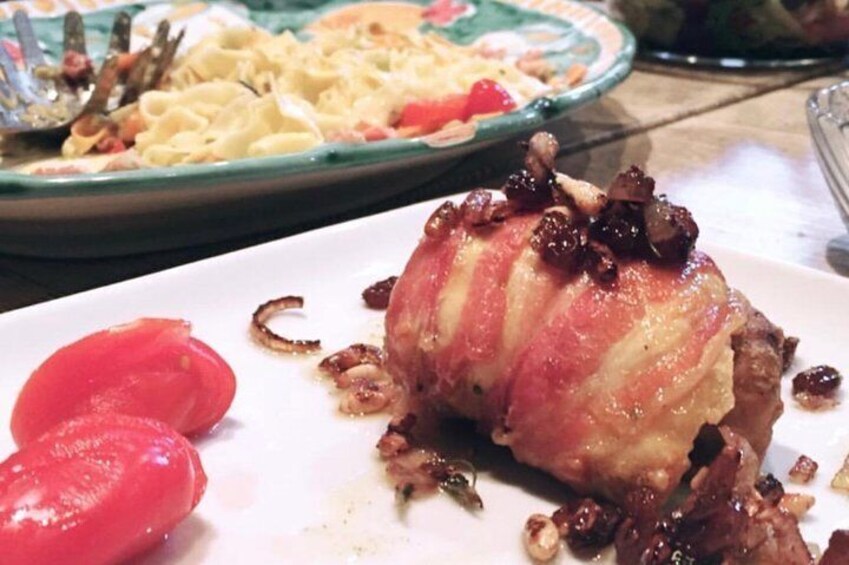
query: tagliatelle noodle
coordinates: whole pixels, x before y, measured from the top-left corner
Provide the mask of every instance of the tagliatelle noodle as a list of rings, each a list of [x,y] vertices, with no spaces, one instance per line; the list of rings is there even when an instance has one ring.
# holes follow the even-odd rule
[[[144,163],[155,166],[217,161],[305,151],[343,132],[352,131],[363,124],[381,127],[392,126],[403,106],[412,101],[468,92],[474,82],[486,77],[498,81],[520,105],[546,92],[549,87],[509,63],[479,55],[472,48],[456,45],[434,34],[394,34],[375,27],[322,32],[303,42],[289,32],[276,36],[259,29],[232,29],[208,38],[194,47],[174,68],[167,89],[143,94],[138,107],[147,129],[136,137],[136,147]]]

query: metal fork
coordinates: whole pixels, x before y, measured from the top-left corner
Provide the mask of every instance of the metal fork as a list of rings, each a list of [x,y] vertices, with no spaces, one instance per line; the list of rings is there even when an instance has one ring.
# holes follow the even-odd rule
[[[22,65],[17,64],[4,45],[0,45],[0,135],[27,134],[64,135],[75,121],[84,115],[108,113],[137,100],[142,93],[157,86],[172,62],[184,34],[183,30],[173,39],[169,39],[170,23],[166,20],[160,22],[151,45],[140,52],[130,72],[125,76],[118,70],[119,57],[129,51],[130,42],[131,18],[126,12],[121,12],[115,17],[105,58],[97,73],[91,72],[73,81],[61,73],[61,60],[54,66],[48,65],[34,33],[30,19],[25,12],[19,10],[12,16],[21,51]],[[83,20],[78,12],[72,11],[65,15],[64,25],[63,58],[69,51],[87,57]]]

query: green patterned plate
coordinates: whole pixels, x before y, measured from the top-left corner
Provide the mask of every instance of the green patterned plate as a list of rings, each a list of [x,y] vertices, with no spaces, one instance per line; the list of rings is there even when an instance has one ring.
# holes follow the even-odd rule
[[[480,121],[461,136],[387,140],[365,144],[328,143],[307,152],[210,164],[186,165],[132,171],[54,176],[34,176],[11,170],[14,157],[4,157],[4,169],[0,171],[0,251],[47,256],[93,256],[129,253],[189,245],[269,230],[365,205],[427,181],[470,152],[539,127],[596,98],[623,80],[631,69],[635,43],[628,30],[591,7],[571,0],[450,0],[463,13],[453,21],[419,24],[420,29],[436,32],[459,44],[470,44],[485,34],[506,34],[527,48],[542,49],[546,60],[561,70],[579,62],[589,69],[583,82],[576,87],[541,98],[511,113]],[[215,27],[255,23],[276,33],[286,29],[298,31],[318,19],[332,17],[356,4],[359,11],[365,3],[340,0],[248,0],[244,2],[139,2],[128,4],[118,0],[34,0],[0,4],[0,39],[14,39],[10,16],[16,8],[28,11],[48,56],[60,54],[62,13],[71,7],[83,12],[91,55],[101,54],[114,12],[125,9],[134,15],[134,42],[143,42],[156,22],[166,15],[177,26],[186,25],[189,43]],[[411,7],[428,6],[429,0],[369,2],[370,10],[385,10],[395,17]]]

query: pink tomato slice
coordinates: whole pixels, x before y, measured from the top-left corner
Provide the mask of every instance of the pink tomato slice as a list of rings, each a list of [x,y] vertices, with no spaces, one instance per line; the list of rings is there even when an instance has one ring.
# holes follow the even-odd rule
[[[231,404],[235,393],[236,381],[232,369],[217,353],[204,343],[190,336],[191,326],[186,321],[163,319],[141,319],[134,322],[97,332],[60,349],[43,362],[25,384],[14,407],[11,425],[13,437],[19,446],[23,446],[64,420],[91,413],[119,413],[162,420],[182,434],[193,435],[207,431],[222,418]]]
[[[155,545],[199,503],[206,486],[206,477],[195,449],[185,438],[162,422],[116,414],[93,414],[66,421],[0,463],[0,561],[5,565],[102,565],[120,562]]]

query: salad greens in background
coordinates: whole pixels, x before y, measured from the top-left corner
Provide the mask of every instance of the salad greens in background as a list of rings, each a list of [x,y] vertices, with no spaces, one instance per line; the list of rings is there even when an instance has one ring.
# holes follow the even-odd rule
[[[845,52],[845,45],[849,38],[849,8],[840,8],[833,0],[609,0],[612,10],[625,21],[646,47],[713,56],[741,56],[762,57],[785,56],[814,56]]]

